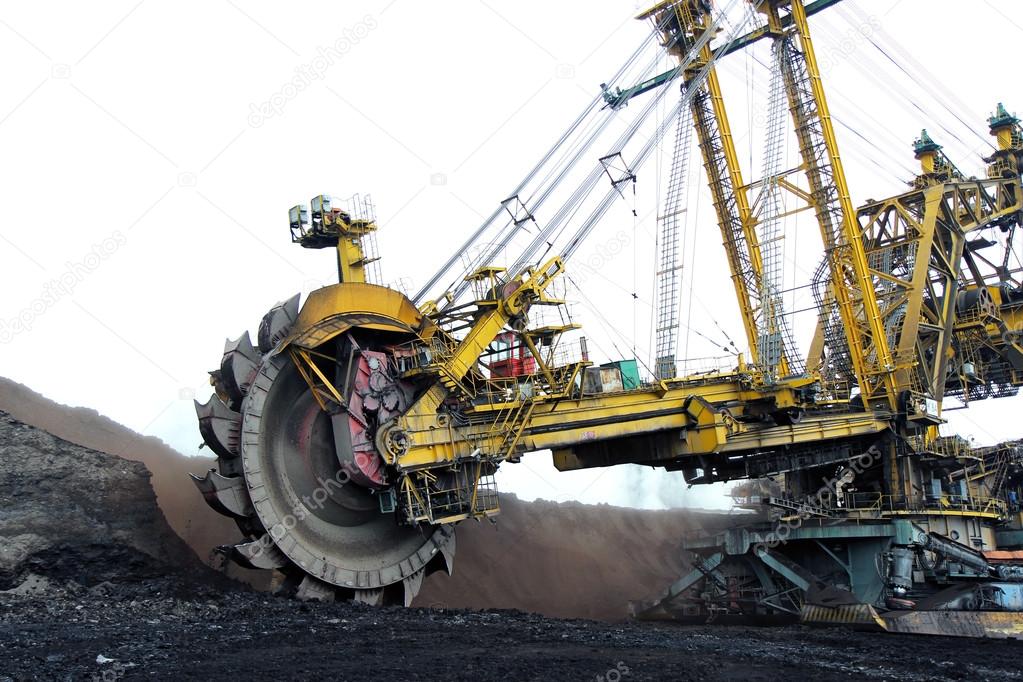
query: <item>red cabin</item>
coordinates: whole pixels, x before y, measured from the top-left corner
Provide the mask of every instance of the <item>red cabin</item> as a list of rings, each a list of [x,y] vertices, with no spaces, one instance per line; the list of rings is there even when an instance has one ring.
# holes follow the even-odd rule
[[[519,343],[516,335],[511,332],[503,332],[496,337],[492,345],[496,351],[491,357],[490,368],[492,377],[512,377],[532,374],[536,373],[536,361],[525,344]]]

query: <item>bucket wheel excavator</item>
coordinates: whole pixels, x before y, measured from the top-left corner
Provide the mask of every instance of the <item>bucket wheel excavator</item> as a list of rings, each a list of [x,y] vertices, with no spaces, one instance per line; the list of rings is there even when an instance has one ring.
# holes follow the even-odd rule
[[[688,484],[771,478],[770,494],[746,497],[742,504],[771,510],[773,523],[686,542],[694,569],[655,603],[636,606],[638,613],[707,618],[730,615],[852,619],[887,629],[926,632],[937,620],[889,616],[942,610],[973,614],[956,625],[988,636],[1004,625],[977,615],[997,611],[1018,624],[1023,602],[1023,445],[1011,442],[980,449],[938,431],[946,395],[964,402],[1015,394],[1023,383],[1023,267],[1012,266],[1023,210],[1023,126],[1000,105],[988,124],[995,141],[984,178],[965,177],[926,133],[913,148],[922,168],[906,193],[853,206],[807,19],[840,0],[665,0],[639,16],[654,28],[544,156],[413,297],[380,284],[374,238],[377,227],[370,203],[358,197],[343,203],[322,195],[288,213],[292,240],[304,247],[336,249],[339,283],[277,304],[262,318],[255,345],[247,333],[226,345],[208,403],[196,405],[203,439],[217,455],[217,467],[194,481],[212,508],[235,519],[246,541],[223,550],[244,567],[277,570],[283,588],[305,598],[409,604],[430,571],[452,570],[457,522],[499,514],[494,472],[528,452],[550,449],[560,471],[634,463],[681,472]],[[569,263],[611,207],[637,184],[639,169],[672,129],[678,135],[659,227],[654,371],[641,378],[633,358],[594,365],[558,290],[571,275]],[[747,344],[726,369],[680,375],[675,352],[680,291],[677,254],[691,132],[696,136]],[[744,181],[715,66],[721,59],[763,40],[772,46],[763,179]],[[824,252],[810,282],[819,319],[808,355],[800,357],[782,295],[781,219],[801,210],[814,217]],[[779,166],[786,117],[791,118],[801,165],[789,171]],[[782,191],[800,207],[780,209]]]

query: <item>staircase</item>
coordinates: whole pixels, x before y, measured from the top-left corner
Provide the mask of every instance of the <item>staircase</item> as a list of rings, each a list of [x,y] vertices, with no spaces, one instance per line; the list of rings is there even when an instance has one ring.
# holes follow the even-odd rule
[[[763,498],[764,504],[794,512],[802,516],[813,516],[825,518],[830,518],[834,516],[833,511],[827,508],[802,502],[790,498],[776,497],[772,496]]]
[[[518,461],[515,449],[521,437],[526,425],[529,421],[536,405],[536,401],[531,398],[522,400],[513,407],[505,411],[499,419],[495,422],[490,432],[496,436],[500,434],[500,443],[496,449],[496,454],[502,459],[513,461]]]

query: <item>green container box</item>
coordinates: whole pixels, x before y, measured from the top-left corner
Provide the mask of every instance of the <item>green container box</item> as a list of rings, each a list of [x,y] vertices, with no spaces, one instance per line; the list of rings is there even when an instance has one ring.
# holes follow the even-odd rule
[[[627,359],[603,364],[600,368],[616,368],[620,371],[624,390],[632,390],[640,387],[640,378],[637,361],[634,359]]]

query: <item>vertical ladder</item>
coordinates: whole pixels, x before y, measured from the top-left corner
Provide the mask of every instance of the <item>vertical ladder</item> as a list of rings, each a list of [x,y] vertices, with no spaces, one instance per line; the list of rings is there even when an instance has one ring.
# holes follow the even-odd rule
[[[715,29],[711,4],[702,0],[687,0],[669,3],[675,14],[676,21],[668,25],[669,36],[676,46],[671,52],[680,59],[703,40],[698,59],[680,65],[691,97],[689,107],[708,179],[718,223],[746,336],[751,362],[759,364],[758,341],[756,318],[760,303],[761,257],[751,216],[747,188],[744,184],[717,72],[713,65],[714,55],[708,38]],[[690,81],[703,73],[706,68],[705,81],[694,86]]]
[[[785,144],[785,93],[780,64],[780,45],[776,42],[772,51],[772,65],[762,169],[763,180],[758,227],[758,240],[762,257],[761,288],[762,299],[758,323],[760,362],[767,383],[772,383],[783,375],[803,373],[804,369],[784,310],[782,294],[784,271],[782,246],[781,193],[779,182]]]
[[[660,218],[659,246],[660,250],[657,274],[657,297],[655,378],[662,380],[672,378],[677,375],[676,350],[678,336],[681,265],[679,261],[680,233],[679,226],[686,209],[684,205],[686,196],[692,129],[691,111],[685,110],[679,117],[671,168],[669,173],[664,211]]]

